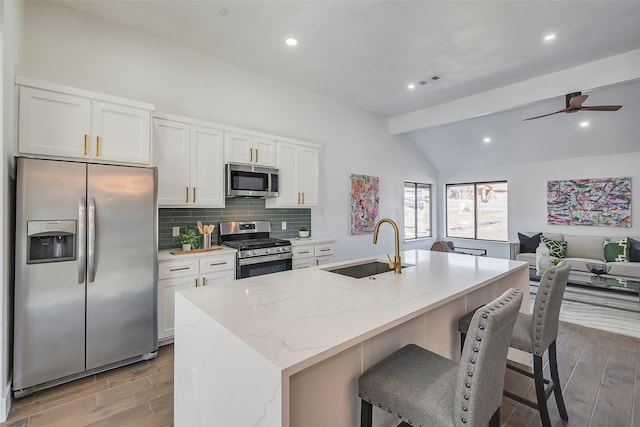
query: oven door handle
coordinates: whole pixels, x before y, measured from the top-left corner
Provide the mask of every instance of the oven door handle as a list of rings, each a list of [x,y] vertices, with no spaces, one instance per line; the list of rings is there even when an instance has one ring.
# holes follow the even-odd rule
[[[282,253],[280,254],[268,255],[252,257],[248,258],[241,258],[237,260],[238,266],[250,265],[263,263],[268,262],[284,260],[290,259],[293,257],[291,253]]]

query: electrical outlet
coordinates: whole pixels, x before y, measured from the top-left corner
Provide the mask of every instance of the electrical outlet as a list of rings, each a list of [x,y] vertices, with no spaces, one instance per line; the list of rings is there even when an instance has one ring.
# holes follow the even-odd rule
[[[180,228],[178,227],[173,227],[172,232],[172,236],[174,237],[178,237],[180,234]]]
[[[282,221],[281,225],[281,229],[284,230],[288,229],[287,228],[287,224],[286,221]]]

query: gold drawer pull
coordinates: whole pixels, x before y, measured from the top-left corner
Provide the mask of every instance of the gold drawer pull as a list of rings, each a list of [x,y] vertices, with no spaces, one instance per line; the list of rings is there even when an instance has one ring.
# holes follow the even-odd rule
[[[311,252],[308,250],[306,251],[301,251],[297,253],[299,254],[308,254]]]
[[[226,265],[227,263],[227,261],[222,261],[224,262],[209,263],[208,266],[210,267],[222,265]]]
[[[330,248],[322,248],[321,247],[320,252],[324,252],[329,251],[332,249]]]
[[[169,270],[170,272],[179,271],[188,270],[192,267],[178,267],[176,268],[170,268]]]

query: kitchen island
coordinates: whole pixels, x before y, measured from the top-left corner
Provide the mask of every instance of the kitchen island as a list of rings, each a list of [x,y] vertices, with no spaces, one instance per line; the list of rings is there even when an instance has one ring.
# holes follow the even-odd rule
[[[522,311],[528,312],[528,265],[524,262],[421,250],[411,250],[402,253],[403,267],[401,275],[388,272],[357,280],[325,270],[360,263],[367,260],[351,261],[254,277],[224,284],[182,291],[176,295],[175,343],[174,414],[176,426],[306,426],[352,427],[359,424],[359,399],[357,395],[357,378],[363,371],[407,343],[414,343],[456,360],[460,354],[456,320],[468,311],[493,299],[511,286],[525,291]],[[393,425],[393,419],[379,411],[373,416],[377,425]]]

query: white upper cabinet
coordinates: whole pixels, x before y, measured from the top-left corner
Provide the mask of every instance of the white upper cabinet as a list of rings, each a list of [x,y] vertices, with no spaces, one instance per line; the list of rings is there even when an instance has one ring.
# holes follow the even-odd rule
[[[235,132],[225,132],[225,161],[232,163],[241,163],[275,167],[276,165],[276,141],[269,138]]]
[[[120,105],[103,102],[92,101],[92,135],[95,145],[88,150],[92,159],[113,162],[121,162],[141,164],[149,164],[151,159],[150,148],[150,128],[151,112]]]
[[[19,152],[24,153],[66,157],[83,157],[87,156],[90,131],[91,107],[90,100],[64,94],[50,92],[32,88],[22,87],[19,94]]]
[[[221,130],[198,126],[191,126],[191,181],[196,190],[192,195],[193,204],[197,206],[216,207],[225,207],[224,184],[224,167],[222,133]]]
[[[19,86],[19,99],[18,152],[22,154],[100,162],[145,165],[151,165],[151,148],[150,130],[153,105],[37,81],[29,79],[16,77],[16,82]]]
[[[158,206],[163,207],[224,207],[224,195],[223,152],[222,131],[212,127],[204,126],[205,122],[174,116],[164,115],[173,119],[153,118],[154,138],[154,164],[158,169]]]
[[[279,170],[279,194],[277,198],[266,199],[265,204],[266,208],[306,208],[319,206],[319,162],[320,150],[317,146],[308,144],[298,144],[291,142],[277,141],[277,166]]]

